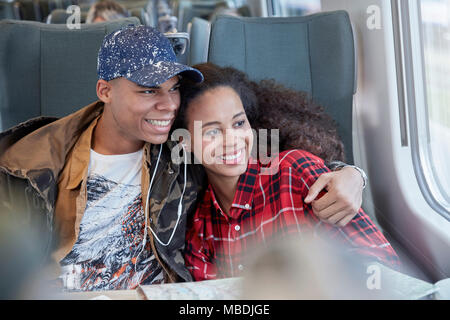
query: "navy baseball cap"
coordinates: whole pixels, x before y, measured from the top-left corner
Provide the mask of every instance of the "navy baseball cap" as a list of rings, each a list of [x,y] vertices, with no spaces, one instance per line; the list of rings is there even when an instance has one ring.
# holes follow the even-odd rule
[[[98,78],[108,81],[116,78],[123,77],[141,86],[150,87],[158,86],[174,76],[179,75],[187,77],[196,82],[203,82],[203,76],[200,71],[185,65],[178,63],[171,42],[160,32],[156,29],[148,26],[129,26],[106,35],[98,54],[97,68]]]

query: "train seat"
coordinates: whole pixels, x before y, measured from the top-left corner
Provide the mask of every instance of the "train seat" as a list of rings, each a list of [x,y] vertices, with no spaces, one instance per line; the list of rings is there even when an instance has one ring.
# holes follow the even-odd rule
[[[115,30],[130,24],[140,25],[139,21],[135,16],[126,19],[87,25],[81,23],[81,29],[68,29],[66,25],[54,24],[46,24],[38,22],[10,20],[0,21],[0,132],[31,118],[41,116],[52,116],[59,117],[64,116],[97,99],[95,86],[97,79],[96,68],[98,51],[105,35]]]
[[[56,9],[51,12],[52,13],[48,16],[47,23],[56,24],[65,24],[70,16],[73,14],[67,12],[65,9]],[[87,12],[80,12],[80,21],[81,23],[85,23],[87,16]]]
[[[190,47],[188,61],[189,65],[193,65],[201,63],[207,62],[208,57],[208,53],[210,33],[210,22],[204,19],[199,18],[195,17],[192,21],[190,26],[188,29],[190,36]]]
[[[209,46],[208,61],[221,66],[232,66],[247,73],[252,80],[273,79],[293,89],[308,92],[316,103],[321,104],[337,123],[339,133],[346,147],[346,163],[353,163],[352,138],[352,118],[353,96],[356,91],[355,80],[355,51],[352,27],[348,14],[344,11],[336,11],[315,14],[310,16],[281,18],[277,17],[264,18],[256,17],[239,17],[220,15],[212,22]]]
[[[215,9],[221,6],[227,6],[226,2],[221,0],[195,1],[185,1],[183,0],[178,3],[176,12],[178,19],[178,31],[182,32],[186,32],[188,23],[195,17],[206,19],[213,13]]]

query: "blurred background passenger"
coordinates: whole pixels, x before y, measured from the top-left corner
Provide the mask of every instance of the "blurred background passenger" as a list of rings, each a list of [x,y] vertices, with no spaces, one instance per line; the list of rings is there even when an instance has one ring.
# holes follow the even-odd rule
[[[120,4],[114,1],[110,0],[102,0],[92,5],[88,12],[87,18],[86,19],[86,23],[95,23],[114,20],[125,18],[130,16],[129,12]]]

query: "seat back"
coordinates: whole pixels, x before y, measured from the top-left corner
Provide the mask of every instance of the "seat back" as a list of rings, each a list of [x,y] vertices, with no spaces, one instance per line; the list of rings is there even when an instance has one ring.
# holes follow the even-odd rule
[[[48,18],[47,23],[56,24],[65,24],[72,15],[72,14],[67,12],[65,9],[56,9],[51,12],[51,13]],[[85,23],[86,21],[87,16],[87,12],[80,12],[80,23]]]
[[[148,4],[149,1],[148,0],[136,1],[125,0],[121,1],[117,1],[127,9],[141,8],[145,9]]]
[[[17,4],[13,2],[4,2],[0,1],[0,20],[5,19],[20,19],[20,13],[19,8]]]
[[[66,25],[52,24],[46,24],[37,22],[10,20],[4,20],[0,22],[0,132],[24,121],[41,115],[61,117],[73,112],[97,99],[96,92],[97,75],[96,71],[98,51],[105,35],[113,31],[130,24],[139,25],[139,20],[133,16],[126,19],[89,25],[81,24],[81,29],[69,30]]]
[[[130,16],[132,16],[136,17],[140,20],[141,24],[147,25],[146,24],[145,10],[142,8],[130,8],[132,9],[128,9]]]
[[[190,31],[190,46],[188,63],[191,65],[207,62],[208,56],[208,51],[210,32],[210,23],[206,20],[197,17],[192,20]]]
[[[353,96],[355,92],[355,55],[353,35],[351,24],[348,14],[344,11],[335,11],[316,14],[308,16],[283,18],[259,18],[220,16],[212,23],[209,50],[208,61],[221,66],[232,66],[247,73],[252,80],[273,79],[293,89],[309,93],[313,100],[324,107],[326,111],[337,122],[339,134],[345,145],[347,163],[353,163],[352,140],[352,114]]]
[[[186,32],[188,23],[195,17],[206,19],[211,15],[218,6],[223,6],[227,4],[223,2],[225,1],[218,0],[190,1],[186,0],[182,0],[177,3],[178,26],[178,32]]]

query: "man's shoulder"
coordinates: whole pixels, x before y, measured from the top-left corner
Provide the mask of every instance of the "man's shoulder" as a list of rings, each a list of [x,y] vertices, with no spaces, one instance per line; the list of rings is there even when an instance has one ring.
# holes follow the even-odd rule
[[[91,117],[86,117],[94,112],[97,117],[102,111],[102,104],[100,101],[96,101],[74,112],[63,117],[39,116],[20,123],[0,133],[0,145],[2,146],[1,150],[5,150],[8,146],[13,144],[23,138],[44,128],[49,128],[53,127],[57,128],[61,126],[64,127],[66,123],[75,120],[82,123],[85,118],[91,119]]]
[[[97,119],[103,110],[103,106],[97,101],[63,118],[52,118],[44,117],[36,118],[20,124],[2,133],[0,140],[0,147],[3,152],[0,155],[0,166],[7,168],[19,168],[24,170],[24,172],[31,171],[41,168],[45,168],[51,170],[56,175],[64,165],[65,158],[74,145],[78,140],[80,136],[89,126],[93,120]],[[23,157],[27,154],[32,154],[34,157]]]
[[[59,119],[55,117],[37,117],[28,120],[10,128],[0,133],[0,145],[2,146],[0,149],[4,150],[10,145],[24,137],[29,134]]]

